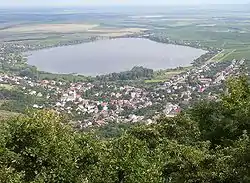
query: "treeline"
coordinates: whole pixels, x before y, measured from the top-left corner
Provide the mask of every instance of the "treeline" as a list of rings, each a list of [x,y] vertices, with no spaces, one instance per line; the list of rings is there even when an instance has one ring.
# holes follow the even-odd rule
[[[65,82],[83,82],[102,81],[119,81],[143,79],[151,79],[153,76],[153,69],[150,69],[142,67],[133,67],[130,71],[126,71],[118,73],[111,73],[106,75],[102,75],[94,77],[89,77],[77,74],[71,73],[73,74],[56,74],[40,71],[37,70],[36,67],[30,66],[18,72],[18,75],[24,77],[24,76],[35,79],[44,80],[51,80]]]
[[[105,75],[97,76],[96,77],[97,80],[102,81],[111,81],[124,80],[128,80],[145,79],[151,79],[153,76],[153,71],[152,69],[148,69],[143,67],[141,67],[135,66],[137,67],[133,67],[130,71],[128,71],[117,73],[113,73]]]
[[[67,118],[63,117],[52,111],[34,111],[13,119],[0,123],[0,182],[7,183],[124,183],[228,183],[250,183],[250,141],[249,137],[250,127],[250,87],[245,76],[229,80],[227,84],[228,90],[218,101],[206,101],[200,102],[189,110],[173,118],[160,117],[156,124],[135,126],[131,128],[121,126],[124,132],[112,129],[105,129],[108,133],[107,135],[102,134],[102,139],[95,131],[85,132],[76,132],[68,125]],[[114,130],[114,137],[110,133]]]
[[[60,82],[80,82],[93,81],[94,79],[93,77],[89,77],[73,73],[71,74],[62,74],[50,73],[42,71],[38,71],[36,67],[32,66],[29,66],[24,69],[19,71],[17,74],[22,77],[27,77],[38,80],[52,80]]]

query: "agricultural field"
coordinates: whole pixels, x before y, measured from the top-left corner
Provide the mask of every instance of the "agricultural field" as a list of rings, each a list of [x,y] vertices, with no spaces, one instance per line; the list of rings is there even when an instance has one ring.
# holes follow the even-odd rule
[[[8,28],[0,30],[0,39],[2,38],[3,41],[23,41],[28,42],[33,41],[46,42],[48,43],[58,41],[68,41],[85,39],[91,37],[112,37],[123,36],[142,32],[148,29],[129,27],[131,28],[122,27],[124,28],[104,27],[100,26],[97,24],[78,24],[47,24],[25,25]]]
[[[105,37],[112,37],[123,36],[132,34],[137,33],[141,33],[139,32],[144,31],[148,29],[136,28],[103,28],[99,27],[101,28],[97,28],[89,30],[88,29],[88,33],[90,33],[94,35],[97,35]]]
[[[211,59],[211,61],[218,61],[216,62],[222,61],[226,59],[228,59],[229,56],[233,54],[236,50],[237,49],[227,49],[225,50],[224,50]]]
[[[222,52],[212,59],[215,61],[224,61],[234,59],[239,59],[243,58],[250,59],[250,13],[246,7],[221,7],[209,7],[197,9],[191,8],[175,8],[160,7],[152,9],[142,8],[121,8],[116,10],[112,9],[102,9],[90,10],[82,8],[77,8],[70,11],[66,11],[62,9],[53,10],[54,14],[47,10],[35,11],[35,16],[30,15],[34,13],[32,10],[26,11],[15,12],[0,10],[0,20],[5,20],[0,22],[0,41],[13,42],[18,41],[32,43],[37,43],[47,45],[64,41],[76,41],[86,39],[93,37],[116,37],[123,36],[149,31],[154,34],[162,37],[166,37],[172,40],[198,42],[204,46],[224,49]],[[233,11],[237,8],[238,11]]]
[[[47,32],[62,33],[79,32],[83,32],[88,31],[88,30],[98,26],[97,24],[36,24],[38,25],[33,24],[35,25],[24,25],[8,28],[0,31],[0,32],[21,33],[49,33]]]
[[[183,40],[193,42],[198,42],[202,45],[204,46],[216,48],[220,48],[224,50],[224,52],[220,54],[217,58],[222,61],[225,61],[232,58],[239,59],[244,58],[248,59],[250,58],[250,54],[248,53],[250,50],[250,32],[248,31],[249,32],[240,33],[236,31],[234,32],[217,32],[213,30],[209,27],[204,28],[191,26],[185,26],[181,27],[175,27],[167,28],[165,29],[166,33],[165,33],[170,39],[182,41]],[[250,31],[250,27],[249,25],[249,29]],[[212,28],[216,29],[216,27]]]
[[[45,33],[43,34],[64,33],[89,33],[101,35],[103,34],[107,34],[118,33],[122,34],[127,33],[136,33],[147,29],[135,28],[109,28],[101,27],[97,24],[38,24],[36,25],[25,25],[14,27],[8,28],[1,30],[0,29],[0,34],[9,33],[16,34],[39,34]]]

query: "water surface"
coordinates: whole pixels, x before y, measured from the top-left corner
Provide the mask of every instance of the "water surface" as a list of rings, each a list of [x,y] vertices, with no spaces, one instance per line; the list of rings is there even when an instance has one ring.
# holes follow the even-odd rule
[[[98,75],[129,70],[135,66],[141,66],[155,70],[173,68],[180,66],[188,66],[194,59],[199,57],[206,52],[204,50],[183,46],[159,43],[147,39],[133,38],[120,38],[122,39],[104,40],[77,45],[60,47],[30,52],[32,53],[28,58],[28,63],[35,66],[40,70],[55,73],[76,73],[86,75]]]

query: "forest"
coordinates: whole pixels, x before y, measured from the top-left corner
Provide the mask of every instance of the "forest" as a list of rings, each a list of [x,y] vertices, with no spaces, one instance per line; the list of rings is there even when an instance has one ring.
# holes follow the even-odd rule
[[[128,127],[124,127],[117,133],[105,135],[98,130],[93,129],[86,132],[74,130],[69,124],[67,116],[60,116],[54,111],[29,111],[25,114],[0,122],[0,183],[7,183],[99,183],[211,183],[226,183],[235,182],[246,183],[250,182],[250,142],[249,138],[250,126],[250,87],[246,76],[228,79],[226,92],[221,95],[219,100],[213,101],[200,101],[190,108],[173,118],[160,117],[155,124],[145,125],[139,124]]]

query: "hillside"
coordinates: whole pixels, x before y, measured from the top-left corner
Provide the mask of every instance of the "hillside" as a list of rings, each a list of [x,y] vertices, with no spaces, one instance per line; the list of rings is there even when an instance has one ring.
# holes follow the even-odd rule
[[[51,182],[70,183],[86,182],[91,183],[130,183],[134,182],[143,183],[158,183],[163,182],[176,183],[197,182],[218,183],[239,182],[246,183],[250,181],[250,143],[249,139],[250,125],[250,87],[245,76],[228,80],[226,93],[221,96],[219,101],[201,101],[188,110],[184,111],[174,118],[160,117],[155,124],[145,125],[137,125],[117,134],[112,135],[107,138],[102,137],[94,129],[89,132],[74,131],[67,123],[67,118],[50,111],[31,111],[22,116],[1,123],[0,134],[0,182],[33,183]]]

